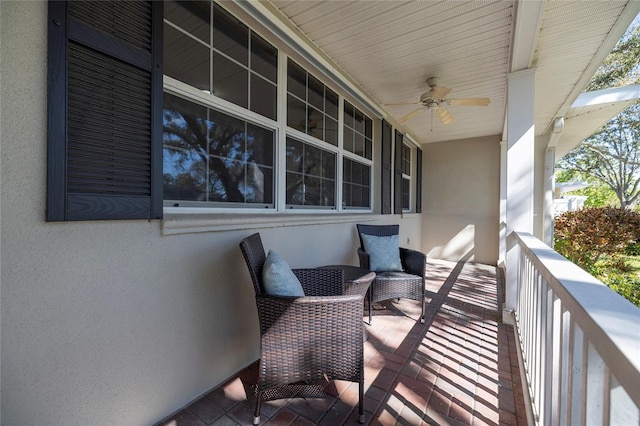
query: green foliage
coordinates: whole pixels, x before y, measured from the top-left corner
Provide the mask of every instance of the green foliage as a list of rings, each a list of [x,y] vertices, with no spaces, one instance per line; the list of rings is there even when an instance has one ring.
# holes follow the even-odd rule
[[[636,305],[640,307],[640,260],[633,257],[635,250],[640,251],[640,212],[627,209],[605,207],[601,208],[587,208],[577,211],[566,212],[556,218],[555,223],[555,237],[554,246],[555,250],[603,282]],[[625,257],[623,253],[632,255]]]
[[[640,259],[618,255],[613,255],[598,263],[598,273],[594,275],[609,287],[628,300],[640,307]]]
[[[619,41],[592,78],[586,89],[588,91],[634,84],[638,84],[640,81],[640,48],[640,25],[636,25],[629,28]]]
[[[636,242],[631,243],[625,248],[624,253],[629,256],[640,256],[640,241],[636,241]]]
[[[611,254],[620,253],[631,243],[640,239],[640,213],[631,210],[606,207],[601,208],[586,208],[581,210],[565,212],[557,217],[555,221],[555,239],[554,246],[557,251],[582,268],[592,273],[596,271],[596,263],[603,254]]]

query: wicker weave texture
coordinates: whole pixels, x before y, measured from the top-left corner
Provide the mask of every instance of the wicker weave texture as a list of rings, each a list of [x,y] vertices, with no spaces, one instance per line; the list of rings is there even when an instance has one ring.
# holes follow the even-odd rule
[[[277,297],[265,295],[262,290],[262,269],[266,258],[260,235],[254,234],[241,241],[240,247],[250,272],[256,294],[256,302],[260,326],[261,344],[261,355],[257,387],[256,418],[259,419],[261,401],[295,397],[316,397],[323,394],[322,382],[335,379],[358,382],[360,387],[359,409],[360,419],[364,421],[364,392],[363,327],[362,314],[363,298],[361,294],[343,295],[343,271],[338,269],[293,269],[303,287],[306,297]]]
[[[425,287],[426,255],[416,250],[400,247],[400,257],[404,271],[400,272],[390,271],[376,272],[376,277],[370,287],[370,303],[373,303],[395,298],[408,298],[422,302],[421,320],[424,320],[425,300]],[[399,235],[399,225],[372,225],[356,224],[361,245],[357,250],[360,267],[370,269],[370,256],[365,252],[361,234],[377,236]]]

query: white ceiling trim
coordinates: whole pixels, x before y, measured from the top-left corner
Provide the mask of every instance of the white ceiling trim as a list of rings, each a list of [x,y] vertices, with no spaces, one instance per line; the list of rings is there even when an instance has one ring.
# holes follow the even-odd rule
[[[581,93],[576,100],[571,106],[571,108],[576,108],[608,103],[638,99],[640,99],[640,84],[636,85],[631,85]]]
[[[545,2],[540,0],[530,1],[518,0],[515,4],[515,9],[513,23],[513,34],[509,72],[513,72],[529,68],[532,63],[543,18]]]

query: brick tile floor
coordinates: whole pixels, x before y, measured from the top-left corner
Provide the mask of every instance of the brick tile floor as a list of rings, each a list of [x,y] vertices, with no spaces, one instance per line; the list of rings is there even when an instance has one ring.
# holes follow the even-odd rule
[[[365,391],[366,425],[511,425],[515,426],[526,425],[526,415],[514,336],[512,326],[501,323],[501,306],[502,294],[495,267],[477,264],[430,261],[427,272],[427,308],[425,325],[416,321],[420,313],[419,303],[411,300],[389,301],[384,303],[385,309],[375,310],[372,325],[365,324],[367,339],[365,346]],[[257,379],[257,363],[242,371],[238,375],[158,425],[165,426],[251,425],[254,399],[251,390]],[[357,425],[357,383],[337,382],[328,385],[326,398],[296,399],[264,402],[261,411],[262,425]]]

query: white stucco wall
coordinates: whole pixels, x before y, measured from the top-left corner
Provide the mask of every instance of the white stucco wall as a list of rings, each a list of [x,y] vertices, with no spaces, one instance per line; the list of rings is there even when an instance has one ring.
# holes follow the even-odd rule
[[[46,107],[47,3],[0,1],[0,91],[1,195],[0,199],[1,367],[1,407],[3,424],[29,425],[150,424],[159,421],[258,358],[258,331],[252,287],[237,243],[252,232],[261,232],[266,249],[275,248],[295,267],[308,267],[331,263],[356,263],[357,236],[354,222],[162,236],[160,221],[114,221],[63,223],[45,223],[46,173]],[[392,221],[401,225],[401,241],[411,240],[410,247],[420,248],[421,223],[419,215],[369,217],[385,223]]]
[[[496,136],[482,138],[443,142],[423,145],[423,203],[422,248],[430,257],[455,261],[462,260],[470,260],[487,264],[496,264],[498,256],[499,213],[500,137]]]

